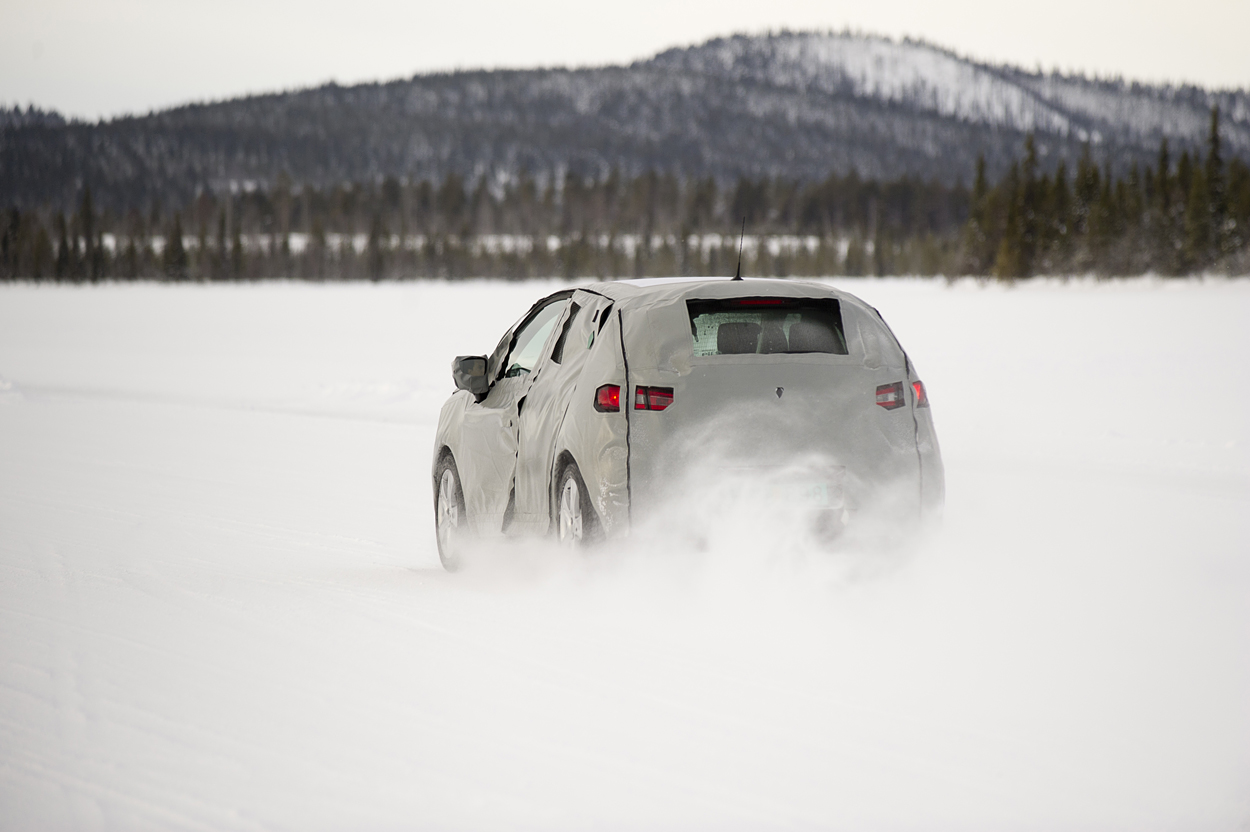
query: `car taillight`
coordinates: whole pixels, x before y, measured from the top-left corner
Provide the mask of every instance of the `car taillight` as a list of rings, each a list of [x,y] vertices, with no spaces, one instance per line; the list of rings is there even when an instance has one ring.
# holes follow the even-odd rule
[[[915,395],[915,407],[920,408],[929,407],[929,402],[926,389],[924,383],[920,381],[916,381],[911,384]]]
[[[674,399],[674,393],[673,388],[637,386],[635,394],[635,402],[634,406],[636,410],[643,410],[662,411],[672,404]]]
[[[603,412],[620,412],[620,385],[606,384],[601,386],[596,390],[594,406],[596,411]]]
[[[896,409],[904,406],[905,402],[902,382],[895,382],[887,385],[879,385],[876,389],[876,405],[888,410]]]

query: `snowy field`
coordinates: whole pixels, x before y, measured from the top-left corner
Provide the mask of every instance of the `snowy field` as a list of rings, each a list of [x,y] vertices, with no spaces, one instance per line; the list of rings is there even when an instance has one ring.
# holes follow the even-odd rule
[[[0,287],[0,827],[7,829],[463,829],[1250,830],[1250,281],[1043,282],[1011,288],[898,280],[841,282],[883,311],[927,382],[949,473],[946,525],[907,562],[878,570],[811,553],[777,551],[747,533],[699,554],[651,547],[582,561],[520,548],[452,577],[437,568],[428,478],[436,416],[451,388],[450,357],[489,351],[505,328],[553,284]]]

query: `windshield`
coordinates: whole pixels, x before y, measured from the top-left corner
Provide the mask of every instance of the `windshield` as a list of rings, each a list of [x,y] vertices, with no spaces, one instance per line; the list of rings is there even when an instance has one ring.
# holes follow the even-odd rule
[[[734,354],[792,354],[807,353],[848,354],[838,301],[833,299],[789,298],[736,298],[725,300],[691,300],[687,302],[695,357]]]

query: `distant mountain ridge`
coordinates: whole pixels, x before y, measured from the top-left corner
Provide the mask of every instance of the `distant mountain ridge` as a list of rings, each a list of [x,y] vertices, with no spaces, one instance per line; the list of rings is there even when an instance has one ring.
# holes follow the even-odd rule
[[[605,176],[613,167],[634,174],[650,169],[723,179],[769,176],[809,181],[853,171],[865,178],[913,177],[970,183],[978,153],[996,176],[1021,154],[1025,134],[1034,132],[1045,167],[1062,158],[1073,162],[1088,141],[1098,162],[1153,164],[1161,139],[1168,138],[1174,155],[1204,147],[1212,106],[1220,106],[1224,153],[1250,159],[1250,92],[1086,79],[979,63],[927,43],[842,33],[787,33],[719,38],[696,46],[672,49],[631,65],[594,68],[473,71],[417,75],[409,79],[344,87],[337,85],[188,106],[93,124],[62,121],[55,113],[0,112],[0,206],[72,205],[83,184],[90,184],[100,205],[117,208],[184,202],[203,189],[219,191],[237,183],[271,183],[284,173],[297,185],[375,180],[385,177],[440,179],[451,173],[500,185],[526,172],[536,176]]]
[[[735,37],[715,40],[698,47],[668,50],[651,61],[657,65],[705,75],[726,74],[741,80],[894,102],[941,115],[1014,130],[1075,134],[1079,139],[1120,136],[1156,144],[1162,137],[1196,140],[1204,136],[1211,106],[1219,105],[1231,125],[1240,151],[1250,150],[1250,95],[1245,91],[1208,91],[1192,86],[1155,86],[1056,74],[1031,73],[1017,68],[979,63],[925,42],[908,40],[897,42],[878,37],[800,33],[768,38]]]

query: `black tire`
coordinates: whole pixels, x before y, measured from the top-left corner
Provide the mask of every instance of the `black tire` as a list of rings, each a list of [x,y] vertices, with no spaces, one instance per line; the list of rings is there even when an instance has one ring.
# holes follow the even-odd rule
[[[467,533],[467,515],[461,481],[453,458],[449,452],[440,461],[435,471],[434,482],[435,522],[436,540],[440,561],[446,571],[454,572],[462,565],[464,544]]]
[[[555,538],[559,544],[575,550],[584,550],[599,540],[601,535],[600,524],[589,497],[589,493],[576,463],[570,461],[562,469],[556,481],[554,515]]]

